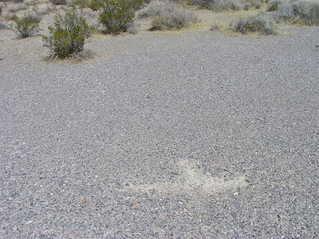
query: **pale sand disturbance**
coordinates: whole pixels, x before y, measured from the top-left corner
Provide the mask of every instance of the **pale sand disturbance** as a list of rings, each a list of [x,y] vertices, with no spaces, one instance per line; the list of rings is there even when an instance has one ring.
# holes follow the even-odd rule
[[[0,30],[0,55],[4,58],[0,62],[0,133],[1,217],[0,238],[9,238],[318,238],[318,112],[318,38],[318,28],[291,28],[292,36],[283,35],[266,37],[232,36],[209,31],[209,20],[201,27],[170,33],[142,31],[135,35],[107,36],[96,34],[84,47],[95,52],[94,58],[75,64],[70,61],[47,62],[43,60],[48,54],[40,36],[18,40],[12,31]]]
[[[249,184],[244,176],[240,176],[233,178],[235,179],[225,181],[223,178],[210,176],[204,174],[193,162],[186,160],[180,160],[178,163],[178,168],[180,168],[180,172],[172,182],[166,182],[147,184],[130,185],[129,188],[139,191],[150,192],[148,191],[154,190],[160,193],[176,193],[189,194],[193,195],[195,192],[201,194],[210,194],[230,190],[234,191],[245,187]]]

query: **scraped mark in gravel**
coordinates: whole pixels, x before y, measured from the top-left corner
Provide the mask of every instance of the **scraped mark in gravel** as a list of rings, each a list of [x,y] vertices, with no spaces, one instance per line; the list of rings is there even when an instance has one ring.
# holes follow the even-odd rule
[[[230,190],[236,190],[239,188],[247,187],[248,183],[245,178],[245,176],[240,176],[235,178],[231,180],[226,181],[222,178],[209,176],[204,174],[196,165],[186,160],[181,160],[178,165],[180,170],[180,172],[174,180],[173,182],[168,182],[147,184],[135,185],[130,185],[129,187],[135,190],[142,191],[146,192],[155,190],[161,193],[170,193],[174,192],[192,194],[196,193],[203,194],[210,194]]]

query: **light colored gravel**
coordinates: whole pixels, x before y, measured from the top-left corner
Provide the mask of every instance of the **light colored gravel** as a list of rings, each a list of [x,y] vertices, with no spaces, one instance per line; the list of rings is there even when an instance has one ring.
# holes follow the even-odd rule
[[[194,30],[172,34],[151,32],[113,37],[96,35],[85,47],[96,53],[93,59],[77,63],[67,61],[47,62],[42,59],[49,53],[42,45],[40,36],[16,41],[0,30],[0,55],[4,58],[0,63],[0,238],[317,238],[319,229],[319,171],[319,77],[318,28],[291,28],[294,34],[261,38],[223,35],[217,32]]]

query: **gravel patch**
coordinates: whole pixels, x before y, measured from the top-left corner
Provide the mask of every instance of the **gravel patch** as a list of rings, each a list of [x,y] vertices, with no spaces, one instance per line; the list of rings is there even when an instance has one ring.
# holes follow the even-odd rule
[[[0,238],[317,238],[319,229],[319,178],[318,174],[319,156],[319,101],[318,40],[318,28],[293,28],[294,34],[262,38],[223,35],[216,32],[194,30],[172,34],[152,32],[112,37],[95,35],[85,47],[96,53],[93,59],[77,63],[66,61],[47,62],[42,59],[49,53],[41,45],[41,37],[35,37],[22,40],[7,40],[0,31],[0,51],[3,59],[0,63],[0,185],[1,189],[0,210]]]

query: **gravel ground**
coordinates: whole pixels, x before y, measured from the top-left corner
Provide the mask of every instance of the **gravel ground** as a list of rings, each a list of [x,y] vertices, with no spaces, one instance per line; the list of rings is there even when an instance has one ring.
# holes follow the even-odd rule
[[[319,120],[319,54],[315,47],[319,42],[319,28],[293,29],[294,34],[262,38],[223,35],[216,32],[194,30],[172,34],[151,32],[114,37],[96,36],[85,46],[96,53],[93,59],[77,63],[67,61],[47,62],[43,60],[48,51],[41,46],[41,37],[9,41],[0,31],[0,72],[0,169],[1,175],[0,238],[319,238],[319,232]]]

